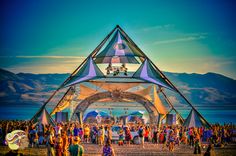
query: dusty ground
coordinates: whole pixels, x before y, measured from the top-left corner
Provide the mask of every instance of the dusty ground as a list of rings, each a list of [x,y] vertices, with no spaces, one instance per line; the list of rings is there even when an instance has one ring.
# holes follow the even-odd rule
[[[193,153],[193,149],[188,146],[183,145],[177,146],[175,148],[174,152],[170,152],[166,149],[162,150],[162,145],[145,144],[144,150],[141,146],[137,145],[131,145],[129,146],[125,145],[123,146],[113,145],[115,152],[117,156],[131,155],[138,156],[145,155],[149,156],[154,155],[182,155],[189,156],[194,155]],[[232,156],[236,155],[236,144],[233,144],[229,145],[224,148],[215,148],[216,156]],[[102,147],[97,145],[91,144],[83,144],[85,151],[85,155],[101,155]],[[25,155],[38,155],[43,156],[47,154],[47,151],[45,147],[42,147],[38,148],[28,148],[19,152],[24,154]],[[10,149],[6,146],[0,146],[0,155],[5,155]],[[205,151],[205,149],[202,150],[202,156]]]

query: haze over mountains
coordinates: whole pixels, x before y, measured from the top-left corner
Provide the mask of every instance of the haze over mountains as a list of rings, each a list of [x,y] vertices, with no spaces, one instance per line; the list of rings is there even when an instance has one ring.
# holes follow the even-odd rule
[[[6,70],[0,69],[0,108],[3,109],[7,107],[18,107],[22,109],[29,107],[33,105],[39,107],[51,95],[52,91],[56,89],[70,74],[37,74],[23,73],[15,74]],[[228,107],[235,109],[236,99],[236,80],[229,78],[219,74],[213,73],[201,74],[197,74],[175,73],[165,72],[166,76],[187,96],[192,103],[196,105],[209,106],[215,107],[219,106],[223,108]]]

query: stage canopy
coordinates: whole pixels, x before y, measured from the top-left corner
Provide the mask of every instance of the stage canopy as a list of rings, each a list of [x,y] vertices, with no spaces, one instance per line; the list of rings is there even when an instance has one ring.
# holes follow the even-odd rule
[[[96,58],[95,61],[97,63],[124,63],[137,64],[139,63],[137,59],[134,57],[144,57],[142,53],[133,45],[127,41],[127,40],[120,31],[119,29],[118,29],[108,44],[95,58]]]

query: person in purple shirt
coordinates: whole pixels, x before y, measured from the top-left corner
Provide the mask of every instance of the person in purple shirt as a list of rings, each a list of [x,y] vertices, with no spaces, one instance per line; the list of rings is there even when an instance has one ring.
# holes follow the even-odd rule
[[[212,136],[213,132],[210,128],[207,132],[207,141],[209,141],[209,140]]]

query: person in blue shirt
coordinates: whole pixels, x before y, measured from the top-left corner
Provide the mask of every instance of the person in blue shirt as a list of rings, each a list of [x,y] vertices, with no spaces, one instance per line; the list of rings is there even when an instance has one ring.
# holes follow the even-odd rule
[[[80,132],[79,125],[77,123],[76,125],[73,131],[74,131],[74,136],[79,136],[79,130]]]

